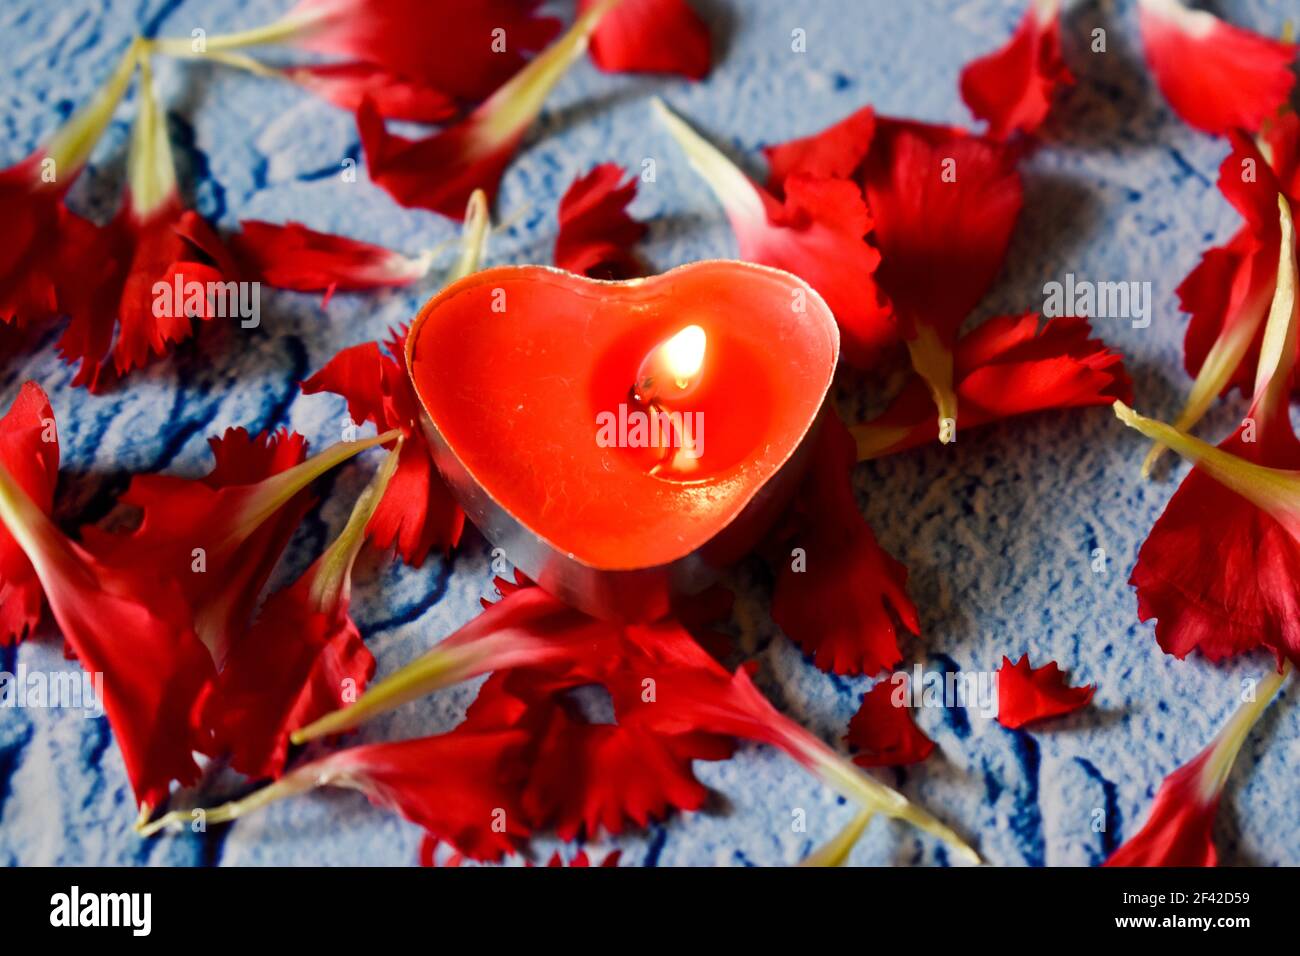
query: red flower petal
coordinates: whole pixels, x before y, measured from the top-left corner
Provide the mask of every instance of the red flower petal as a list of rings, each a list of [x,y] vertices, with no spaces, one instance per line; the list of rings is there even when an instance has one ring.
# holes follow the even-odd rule
[[[486,771],[522,804],[523,815],[507,813],[525,834],[532,826],[553,825],[565,833],[620,826],[659,814],[674,804],[691,805],[701,795],[690,771],[690,759],[721,759],[730,753],[730,744],[719,737],[740,736],[776,745],[845,795],[887,815],[902,818],[950,842],[969,859],[978,859],[951,831],[897,793],[858,772],[823,743],[775,710],[742,672],[732,676],[699,647],[683,627],[673,621],[622,628],[569,610],[536,587],[514,590],[460,632],[372,690],[323,732],[341,729],[430,690],[494,669],[460,727],[447,737],[517,733],[518,750],[502,755],[503,765]],[[209,813],[209,823],[227,820],[267,801],[340,780],[374,794],[367,773],[355,774],[348,765],[347,753],[296,769],[266,790]],[[387,803],[446,839],[451,826],[432,826],[424,809],[434,802],[441,762],[430,758],[418,779],[413,769]],[[604,687],[613,703],[616,724],[601,723],[578,710],[570,692],[592,684]],[[506,836],[484,847],[481,830],[466,828],[452,842],[466,852],[483,855],[505,850]],[[460,807],[459,782],[454,780],[442,791],[442,800]],[[176,811],[146,828],[149,833],[184,818]],[[388,699],[371,708],[365,702],[379,693]],[[325,721],[318,721],[304,739],[318,736]],[[414,801],[423,811],[418,815],[409,808]],[[501,769],[506,760],[519,771]]]
[[[442,123],[452,118],[459,112],[455,98],[441,91],[401,77],[368,63],[357,62],[337,64],[317,64],[295,67],[285,71],[288,78],[349,112],[355,112],[366,99],[372,101],[382,118],[429,123]]]
[[[486,604],[484,612],[444,639],[419,658],[371,687],[356,703],[305,726],[293,735],[294,742],[304,742],[352,728],[409,700],[492,671],[527,669],[532,675],[547,674],[549,691],[601,682],[623,648],[623,633],[617,626],[594,619],[568,607],[535,585],[513,587],[497,578],[508,593],[495,603]],[[492,711],[481,727],[514,726],[526,711],[526,704],[509,695],[480,695],[476,711]]]
[[[403,205],[429,209],[458,220],[464,219],[467,202],[475,189],[483,189],[490,203],[495,197],[501,177],[551,89],[586,47],[587,40],[609,4],[608,0],[599,0],[561,37],[519,71],[466,118],[428,138],[411,140],[389,134],[376,103],[366,98],[356,116],[371,179]],[[427,49],[421,44],[420,57],[430,60]]]
[[[690,737],[664,737],[635,729],[573,722],[557,709],[554,723],[541,744],[538,759],[534,764],[524,799],[531,819],[553,822],[560,839],[573,839],[581,832],[594,835],[602,828],[613,835],[622,832],[628,823],[643,827],[673,811],[696,811],[705,804],[709,791],[693,776],[692,765],[696,759],[722,759],[731,754],[728,746],[720,753],[716,742],[708,749],[694,749]]]
[[[0,326],[15,324],[20,328],[67,310],[58,293],[86,280],[87,263],[79,254],[95,232],[91,225],[68,211],[62,199],[85,165],[137,69],[139,40],[127,49],[115,69],[89,101],[63,123],[43,147],[24,160],[0,172],[0,222],[4,222],[8,239],[0,252]],[[6,339],[11,335],[0,328]]]
[[[863,186],[882,260],[877,278],[898,311],[906,336],[914,335],[917,323],[933,326],[947,342],[955,336],[957,327],[980,301],[1000,270],[1022,200],[1020,178],[1015,169],[1016,150],[957,128],[879,117],[864,109],[820,133],[769,149],[773,183],[784,184],[795,173],[849,175]]]
[[[43,390],[34,381],[24,383],[9,410],[0,420],[0,465],[42,513],[48,516],[52,508],[59,461],[59,447],[52,408]],[[17,541],[0,522],[0,646],[20,640],[39,622],[43,600],[42,586],[35,570]]]
[[[1211,838],[1219,803],[1218,793],[1209,802],[1197,797],[1210,753],[1208,749],[1189,763],[1170,774],[1161,784],[1143,829],[1117,850],[1106,862],[1105,866],[1144,866],[1215,867],[1218,863],[1218,854]]]
[[[1137,589],[1140,619],[1157,618],[1156,634],[1161,647],[1180,658],[1196,648],[1215,661],[1263,645],[1280,658],[1300,659],[1300,600],[1295,593],[1294,576],[1300,569],[1300,535],[1295,522],[1293,476],[1300,463],[1300,444],[1290,426],[1288,400],[1296,354],[1296,275],[1294,231],[1287,203],[1281,200],[1281,235],[1277,288],[1266,329],[1252,408],[1240,427],[1217,448],[1117,407],[1126,423],[1167,444],[1197,464],[1170,501],[1141,548],[1129,582]]]
[[[952,128],[880,119],[863,172],[866,198],[875,220],[875,238],[883,256],[878,279],[894,306],[905,338],[915,339],[923,326],[933,330],[943,348],[951,349],[959,327],[983,297],[1002,268],[1010,238],[1022,204],[1022,190],[1013,150]]]
[[[853,178],[869,151],[875,135],[876,121],[874,110],[868,105],[819,133],[763,149],[769,163],[768,189],[780,194],[787,178],[797,173],[804,173],[815,177],[844,179]]]
[[[405,563],[418,568],[431,550],[446,554],[459,544],[464,527],[465,515],[447,489],[435,467],[428,446],[417,440],[411,440],[403,447],[398,469],[368,529],[371,539],[379,549],[394,547]]]
[[[733,749],[727,742],[706,734],[660,734],[633,726],[593,723],[569,715],[553,687],[547,697],[525,701],[527,720],[534,738],[522,801],[530,823],[535,827],[553,827],[561,839],[570,840],[581,834],[594,837],[602,828],[610,834],[619,834],[630,824],[643,827],[673,811],[697,811],[705,802],[709,791],[693,777],[692,761],[726,759]],[[479,696],[492,693],[494,685],[489,682]],[[524,682],[517,680],[505,683],[516,688]]]
[[[71,218],[62,201],[64,188],[45,188],[40,180],[42,155],[38,153],[18,164],[0,172],[0,219],[6,223],[6,231],[11,237],[0,251],[0,324],[13,323],[20,326],[50,318],[58,313],[57,285],[60,271],[60,237],[66,221]]]
[[[826,301],[840,326],[844,359],[860,368],[875,365],[885,350],[898,342],[898,331],[872,277],[882,256],[866,239],[872,220],[858,187],[851,182],[802,171],[783,180],[784,203],[753,182],[680,119],[659,104],[660,114],[700,175],[707,180],[730,218],[742,259],[787,270],[805,279]]]
[[[1055,661],[1036,669],[1031,668],[1027,653],[1015,665],[1005,656],[998,672],[998,722],[1009,728],[1017,729],[1031,722],[1070,713],[1083,707],[1091,700],[1094,690],[1093,686],[1070,687],[1066,685],[1064,675]]]
[[[1276,519],[1196,469],[1183,482],[1144,541],[1129,582],[1137,591],[1139,620],[1156,619],[1155,633],[1162,650],[1181,659],[1196,649],[1215,662],[1264,646],[1300,657],[1300,599],[1292,584],[1300,573],[1300,545]],[[1278,467],[1300,468],[1299,450],[1281,461]],[[1205,560],[1207,552],[1217,555],[1213,562]]]
[[[300,48],[341,55],[380,67],[393,74],[417,81],[423,86],[473,103],[485,98],[524,66],[527,54],[543,49],[554,37],[561,26],[557,20],[536,16],[540,0],[477,0],[471,4],[451,0],[301,0],[283,19],[305,23],[292,42]]]
[[[643,704],[627,719],[669,733],[700,732],[738,737],[776,746],[826,784],[866,809],[903,819],[945,841],[968,862],[978,862],[978,856],[950,829],[893,790],[857,770],[809,732],[778,712],[754,685],[744,667],[731,675],[696,648],[689,658],[696,666],[684,666],[683,650],[676,641],[670,645],[678,665],[668,670],[648,669],[640,672],[658,675],[656,702]],[[646,644],[648,655],[653,645]]]
[[[199,772],[191,752],[202,747],[192,717],[200,693],[215,676],[211,658],[189,625],[189,609],[174,582],[134,568],[101,563],[65,537],[0,464],[0,519],[31,561],[68,648],[88,673],[102,673],[103,703],[138,803],[153,806],[166,797],[171,782],[192,783]]]
[[[1253,371],[1257,360],[1264,315],[1273,284],[1270,274],[1276,267],[1276,238],[1269,249],[1247,230],[1242,229],[1227,245],[1206,250],[1198,263],[1177,288],[1180,308],[1190,316],[1184,342],[1184,365],[1189,375],[1199,377],[1212,353],[1225,356],[1227,361],[1211,364],[1216,379],[1202,387],[1210,393],[1201,402],[1207,406],[1214,398],[1235,388],[1248,393],[1253,383]],[[1190,414],[1179,419],[1182,427],[1189,428],[1195,423]]]
[[[1292,198],[1300,197],[1300,114],[1290,111],[1274,117],[1267,122],[1259,133],[1259,140],[1280,183],[1282,191]]]
[[[357,122],[371,179],[404,206],[429,209],[461,221],[470,195],[476,189],[483,189],[491,202],[495,199],[500,179],[522,138],[523,130],[488,151],[476,147],[480,137],[464,124],[453,126],[427,139],[411,140],[388,134],[377,107],[367,99],[358,111]]]
[[[648,227],[627,215],[626,208],[635,197],[637,185],[635,177],[622,182],[625,171],[614,163],[597,165],[587,174],[574,180],[560,201],[558,214],[559,226],[554,255],[556,265],[571,272],[602,279],[626,279],[644,274],[644,269],[631,248],[644,237]]]
[[[530,832],[517,801],[522,770],[520,756],[526,740],[522,732],[512,730],[476,733],[457,731],[436,736],[351,748],[296,768],[277,783],[291,790],[334,785],[362,791],[375,806],[397,812],[472,859],[495,860],[519,850]]]
[[[963,69],[960,82],[962,97],[976,117],[989,122],[989,135],[1003,140],[1014,132],[1032,133],[1042,124],[1048,114],[1053,94],[1059,85],[1073,83],[1073,77],[1060,54],[1060,0],[1031,0],[1022,21],[1010,41],[999,50],[973,61]]]
[[[352,689],[359,694],[374,672],[375,662],[348,613],[346,600],[334,608],[320,609],[312,594],[319,562],[292,586],[269,597],[252,628],[236,638],[214,693],[207,701],[205,721],[214,731],[214,753],[229,753],[232,768],[253,778],[278,776],[284,766],[290,732],[341,705],[341,696]]]
[[[795,174],[849,176],[862,186],[873,223],[872,238],[881,260],[870,287],[862,294],[873,315],[866,327],[887,330],[908,342],[916,369],[925,376],[940,407],[940,418],[955,417],[951,377],[951,352],[958,328],[984,295],[1000,271],[1022,201],[1021,181],[1015,167],[1017,150],[956,128],[878,117],[865,108],[820,133],[768,150],[772,184],[786,187]]]
[[[396,469],[399,453],[394,450],[358,499],[346,525],[337,538],[295,584],[269,597],[252,629],[236,638],[214,693],[206,700],[204,721],[213,731],[214,753],[229,752],[232,767],[252,777],[278,776],[284,764],[292,731],[355,700],[373,674],[375,663],[349,613],[352,568],[365,540],[365,529]]]
[[[428,258],[412,259],[380,246],[316,231],[296,222],[280,225],[258,221],[243,221],[241,225],[242,232],[230,238],[230,247],[246,273],[276,287],[301,291],[355,291],[411,284],[424,276],[430,264]]]
[[[852,485],[855,451],[852,438],[834,413],[823,416],[808,473],[794,503],[802,526],[790,543],[803,550],[806,566],[796,570],[795,560],[783,558],[772,600],[772,618],[822,669],[842,674],[874,674],[901,661],[895,620],[911,634],[920,635],[918,612],[906,593],[906,569],[881,548],[857,506]]]
[[[1247,223],[1225,246],[1208,250],[1177,289],[1181,309],[1191,315],[1184,344],[1185,367],[1198,381],[1177,426],[1186,430],[1196,423],[1215,397],[1235,387],[1248,394],[1252,386],[1270,298],[1276,285],[1280,237],[1277,212],[1277,195],[1286,188],[1256,144],[1236,130],[1229,134],[1233,149],[1220,166],[1217,186]],[[1295,162],[1295,154],[1274,150],[1274,161],[1284,165]]]
[[[85,547],[99,559],[121,565],[133,564],[161,579],[177,579],[192,611],[197,631],[220,665],[232,641],[245,630],[254,606],[285,545],[316,500],[309,490],[300,490],[278,502],[268,514],[253,505],[273,490],[268,479],[285,473],[305,460],[306,444],[302,436],[283,432],[250,437],[244,429],[230,429],[220,438],[209,439],[216,461],[213,471],[200,480],[161,475],[136,475],[119,502],[139,511],[139,519],[128,533],[109,533],[92,527],[82,530]]]
[[[387,355],[373,342],[344,349],[301,385],[305,395],[328,391],[345,397],[354,423],[373,422],[381,431],[400,427],[406,439],[398,467],[369,526],[370,536],[378,548],[396,547],[404,562],[418,568],[432,548],[447,552],[459,542],[464,526],[464,515],[435,471],[431,453],[418,422],[419,404],[405,370],[405,330],[386,343]]]
[[[585,850],[578,850],[566,864],[557,849],[546,864],[548,868],[560,868],[566,866],[572,868],[588,868],[592,865]],[[618,862],[621,856],[621,849],[609,852],[597,866],[604,868],[613,868],[618,866]]]
[[[891,680],[882,680],[864,695],[859,709],[850,721],[845,741],[861,752],[854,755],[854,762],[862,766],[900,766],[924,761],[933,751],[936,744],[917,727],[906,704],[896,704],[893,698],[900,685]]]
[[[1063,317],[1047,321],[1040,329],[1038,315],[993,317],[959,339],[954,352],[954,380],[965,429],[1047,409],[1109,405],[1116,399],[1128,401],[1133,390],[1120,355],[1089,335],[1091,330],[1085,318]],[[860,458],[881,457],[934,441],[939,436],[929,389],[918,375],[913,377],[885,411],[869,422],[853,429]]]
[[[1213,741],[1190,762],[1169,775],[1160,786],[1147,821],[1139,832],[1123,844],[1106,862],[1105,866],[1217,866],[1218,855],[1212,840],[1212,832],[1222,791],[1240,749],[1251,729],[1289,673],[1288,668],[1265,678],[1255,690],[1255,697],[1243,703]]]
[[[1177,0],[1140,0],[1140,22],[1146,59],[1162,93],[1176,113],[1190,125],[1210,134],[1222,134],[1235,127],[1255,131],[1287,101],[1295,79],[1292,70],[1297,45],[1269,39],[1229,24],[1202,10],[1190,10]]]
[[[98,391],[132,370],[142,367],[194,333],[193,320],[208,321],[218,317],[222,304],[206,293],[210,283],[226,283],[237,278],[228,255],[217,236],[197,214],[183,209],[174,197],[144,218],[136,217],[129,201],[110,225],[94,232],[93,247],[79,251],[83,272],[76,284],[65,283],[65,306],[72,319],[56,346],[67,363],[81,362],[73,383]],[[164,298],[154,294],[159,283],[169,290]],[[200,295],[192,295],[196,283],[201,286]]]
[[[705,78],[711,67],[711,39],[707,25],[685,0],[625,0],[602,20],[591,39],[590,55],[600,69],[612,72],[675,73],[694,80]],[[589,10],[598,0],[579,0],[579,12]]]
[[[422,836],[419,852],[420,867],[434,867],[441,866],[445,868],[454,868],[462,865],[464,858],[463,854],[457,851],[451,852],[442,864],[436,863],[436,852],[441,843],[439,839],[429,834]]]
[[[498,670],[483,686],[463,725],[472,730],[523,728],[529,732],[526,779],[521,800],[531,828],[554,828],[562,839],[596,835],[600,828],[617,835],[630,824],[642,826],[675,810],[697,810],[709,793],[693,776],[692,761],[725,759],[733,752],[730,743],[715,736],[688,731],[660,732],[623,720],[624,713],[644,701],[646,669],[635,664],[637,648],[627,644],[621,627],[597,621],[564,607],[535,587],[509,594],[482,616],[491,629],[474,628],[502,645],[483,665]],[[575,707],[569,695],[579,687],[604,686],[612,697],[615,723],[594,722]],[[683,630],[654,630],[671,634],[678,647],[695,645]],[[538,618],[529,607],[542,612]]]
[[[876,366],[884,352],[897,341],[897,329],[889,319],[889,309],[873,277],[881,261],[881,253],[864,237],[871,228],[871,218],[857,185],[846,180],[820,179],[800,174],[785,181],[785,206],[765,200],[767,219],[739,226],[733,218],[742,258],[794,272],[815,288],[831,308],[841,328],[843,354],[849,363],[864,368]]]
[[[1300,609],[1293,583],[1300,566],[1300,546],[1293,515],[1285,502],[1296,492],[1286,486],[1300,462],[1300,442],[1252,418],[1217,449],[1121,408],[1119,412],[1125,422],[1197,461],[1144,542],[1129,583],[1137,589],[1140,619],[1157,618],[1156,635],[1162,648],[1180,658],[1195,649],[1216,660],[1265,646],[1282,659],[1300,660]],[[1241,440],[1246,427],[1258,428],[1262,436],[1255,443]],[[1204,560],[1206,553],[1217,556],[1214,562]]]

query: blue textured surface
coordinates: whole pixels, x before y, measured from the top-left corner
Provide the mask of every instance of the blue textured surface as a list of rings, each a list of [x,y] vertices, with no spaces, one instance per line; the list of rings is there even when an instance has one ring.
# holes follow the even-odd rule
[[[1264,657],[1221,668],[1162,655],[1125,582],[1138,546],[1175,486],[1136,480],[1142,445],[1104,410],[1049,414],[963,435],[955,447],[924,449],[858,469],[863,505],[884,546],[908,565],[925,639],[907,645],[908,659],[936,669],[991,670],[1004,654],[1054,660],[1099,689],[1090,709],[1024,734],[960,709],[919,711],[919,722],[940,748],[925,766],[884,775],[966,834],[989,862],[1006,865],[1096,864],[1142,823],[1161,777],[1200,749],[1232,709],[1241,679],[1265,672]],[[736,249],[718,207],[650,113],[646,97],[657,92],[756,172],[759,146],[816,130],[868,101],[885,113],[967,123],[955,86],[962,63],[1003,43],[1019,18],[1019,1],[699,0],[718,36],[719,66],[704,84],[602,75],[584,61],[563,81],[504,181],[497,214],[514,225],[492,239],[491,263],[549,260],[557,200],[571,179],[597,162],[658,160],[658,183],[643,185],[632,212],[652,224],[646,254],[658,269]],[[1186,387],[1173,289],[1207,245],[1227,239],[1238,221],[1212,184],[1225,146],[1178,123],[1142,74],[1134,13],[1127,3],[1084,4],[1068,13],[1065,53],[1080,82],[1063,96],[1040,149],[1026,165],[1026,207],[1003,278],[978,315],[1041,308],[1043,282],[1065,275],[1153,282],[1155,315],[1148,330],[1101,319],[1097,330],[1127,355],[1141,409],[1169,417]],[[26,377],[48,388],[61,425],[65,467],[61,512],[100,514],[135,470],[201,474],[209,464],[205,437],[229,426],[298,428],[319,448],[336,439],[345,408],[333,396],[300,397],[295,384],[343,346],[380,337],[437,287],[434,279],[413,290],[333,299],[264,291],[262,327],[212,356],[182,352],[103,398],[75,391],[50,348],[0,370],[0,398],[7,404]],[[0,719],[0,863],[410,864],[416,859],[417,829],[340,791],[299,798],[205,835],[137,840],[123,764],[105,723],[65,711],[4,711]],[[454,235],[453,225],[430,213],[401,209],[369,182],[341,183],[338,164],[361,153],[351,116],[292,88],[207,65],[159,62],[157,70],[183,180],[199,211],[230,228],[241,218],[293,219],[413,253]],[[288,5],[278,0],[7,0],[0,8],[0,164],[23,158],[106,76],[134,30],[186,36],[197,25],[212,34],[266,23]],[[700,777],[718,793],[708,810],[617,840],[627,863],[765,865],[794,862],[848,821],[852,810],[774,751],[750,747],[725,764],[699,765]],[[355,612],[385,674],[473,615],[490,579],[485,545],[474,535],[456,558],[417,570],[374,562],[359,571]],[[1216,840],[1227,863],[1299,864],[1300,712],[1288,687],[1246,744],[1225,796]],[[741,647],[762,663],[762,686],[783,710],[830,741],[839,738],[869,681],[836,679],[815,670],[769,623],[766,573],[741,567],[733,580],[741,595],[732,626]],[[71,199],[76,208],[103,219],[115,204],[134,99],[128,99]],[[342,469],[322,510],[304,524],[275,580],[296,575],[341,521],[373,461]],[[368,741],[423,734],[453,726],[474,692],[466,687],[406,707],[359,734]],[[857,863],[945,863],[944,849],[900,825],[875,822],[852,857]],[[60,669],[59,643],[49,631],[0,657],[0,668]],[[1218,3],[1230,21],[1273,34],[1292,3]],[[1237,400],[1218,405],[1201,432],[1222,435],[1244,411]],[[1095,26],[1108,30],[1109,53],[1091,55],[1084,41]],[[807,30],[808,53],[790,52],[792,28]],[[1091,573],[1093,548],[1107,551],[1107,573]],[[807,812],[807,833],[792,832],[793,809]]]

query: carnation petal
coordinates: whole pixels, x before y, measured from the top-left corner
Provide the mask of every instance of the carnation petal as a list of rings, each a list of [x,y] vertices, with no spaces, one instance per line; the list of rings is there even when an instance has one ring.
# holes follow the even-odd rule
[[[1286,102],[1295,79],[1292,69],[1297,47],[1292,43],[1272,40],[1227,23],[1205,10],[1191,10],[1178,0],[1139,0],[1139,17],[1146,59],[1158,86],[1175,112],[1188,124],[1210,134],[1223,134],[1236,127],[1253,133]]]

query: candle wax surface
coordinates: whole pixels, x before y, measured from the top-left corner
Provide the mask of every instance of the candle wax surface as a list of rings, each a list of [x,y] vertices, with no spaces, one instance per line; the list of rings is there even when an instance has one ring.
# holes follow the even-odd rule
[[[544,267],[503,267],[469,276],[433,299],[417,319],[408,353],[416,389],[437,430],[476,482],[533,533],[590,567],[614,570],[663,565],[692,552],[725,528],[793,452],[815,420],[833,375],[839,342],[825,305],[791,275],[724,260],[682,267],[660,276],[623,283],[597,282]],[[689,395],[675,401],[670,387],[658,410],[679,413],[683,431],[661,430],[660,442],[694,447],[647,447],[645,424],[638,435],[635,412],[648,412],[629,395],[640,366],[655,349],[690,324],[703,328],[707,347]]]

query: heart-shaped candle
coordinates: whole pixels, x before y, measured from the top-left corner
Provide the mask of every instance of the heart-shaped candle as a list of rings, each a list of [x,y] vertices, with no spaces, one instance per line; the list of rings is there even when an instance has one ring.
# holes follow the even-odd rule
[[[683,266],[658,276],[622,282],[596,281],[543,266],[505,266],[478,272],[451,285],[424,305],[408,335],[407,360],[438,467],[472,522],[526,574],[567,603],[605,619],[650,620],[668,612],[673,595],[696,592],[712,582],[718,570],[750,550],[775,519],[800,477],[807,441],[830,389],[840,338],[831,312],[813,288],[789,273],[737,261],[707,261]]]

